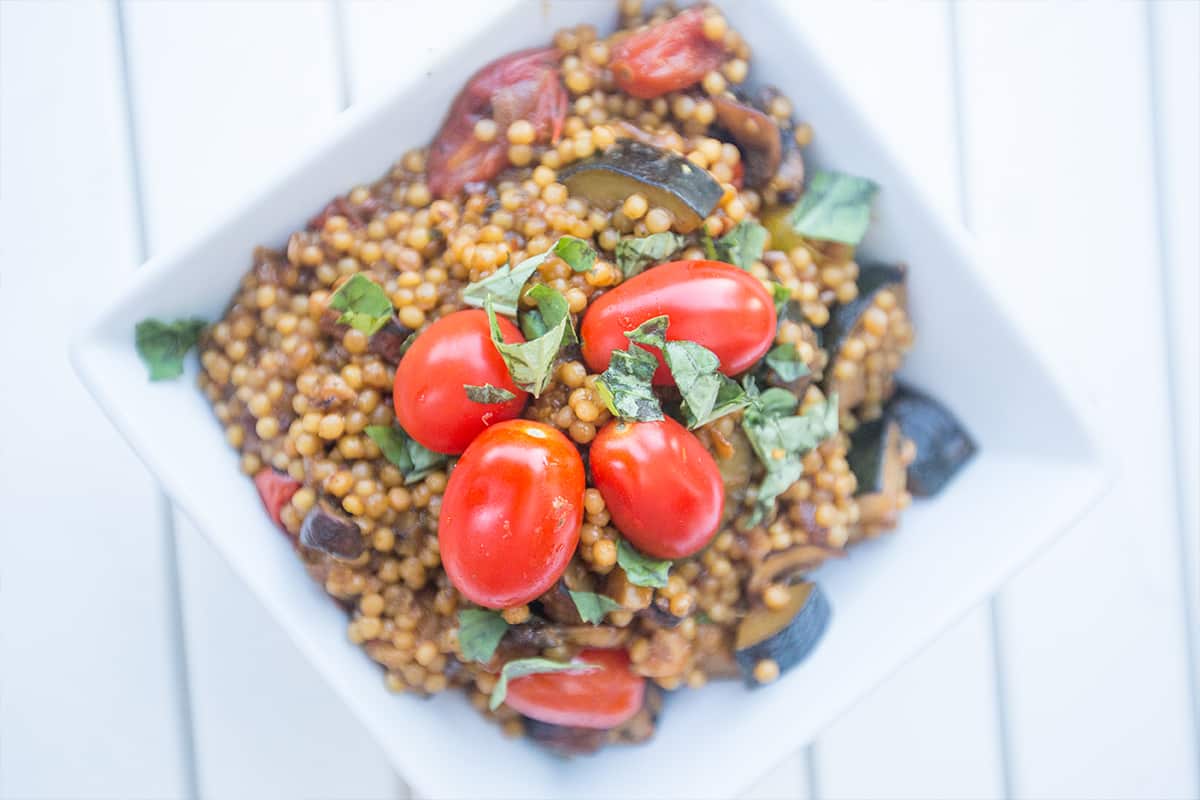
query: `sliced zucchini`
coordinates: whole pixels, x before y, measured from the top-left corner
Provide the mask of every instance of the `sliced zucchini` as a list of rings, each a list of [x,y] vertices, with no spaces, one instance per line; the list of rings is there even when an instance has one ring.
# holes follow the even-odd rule
[[[707,171],[670,151],[639,141],[623,138],[602,155],[572,165],[559,173],[559,180],[566,185],[571,194],[580,196],[599,206],[612,209],[620,206],[629,195],[636,193],[644,194],[650,205],[664,207],[674,215],[676,230],[686,233],[694,230],[716,207],[723,193],[721,186]]]
[[[758,664],[767,660],[775,662],[780,676],[801,662],[814,650],[827,628],[831,614],[831,609],[827,599],[817,584],[805,582],[788,587],[790,601],[780,610],[758,608],[750,612],[738,626],[735,642],[735,656],[745,682],[750,688],[761,685],[755,674]]]
[[[885,415],[899,424],[904,436],[916,444],[916,458],[907,466],[907,487],[913,496],[928,497],[937,494],[971,458],[976,451],[975,443],[951,412],[935,400],[906,386],[901,386],[886,408]]]
[[[848,411],[864,406],[862,417],[872,419],[879,415],[882,405],[894,390],[894,374],[911,342],[911,329],[907,317],[906,271],[903,266],[877,265],[861,265],[858,283],[859,295],[852,301],[833,309],[828,323],[823,330],[823,340],[828,346],[831,362],[825,373],[826,394],[837,392],[841,411]],[[902,310],[898,320],[894,320],[891,311],[896,308]],[[884,320],[882,330],[878,323],[879,318]]]
[[[903,452],[903,437],[900,425],[886,413],[883,417],[860,425],[850,436],[851,442],[847,460],[858,482],[856,498],[859,509],[858,534],[872,536],[896,527],[901,509],[906,503],[906,465]]]

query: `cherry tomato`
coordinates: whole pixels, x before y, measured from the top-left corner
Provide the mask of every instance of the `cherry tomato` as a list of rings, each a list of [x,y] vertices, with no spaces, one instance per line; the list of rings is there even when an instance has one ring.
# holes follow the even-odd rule
[[[295,493],[301,488],[301,484],[286,474],[269,467],[264,467],[255,474],[253,479],[261,499],[270,517],[278,526],[282,527],[280,514],[283,506],[287,504]]]
[[[567,114],[568,97],[559,77],[559,52],[555,47],[514,53],[490,63],[475,73],[456,98],[430,148],[427,164],[428,185],[434,195],[445,198],[456,194],[469,182],[491,180],[506,166],[509,143],[505,135],[509,125],[519,119],[533,123],[536,142],[557,141]],[[476,138],[474,128],[476,123],[485,118],[494,120],[497,126],[496,136],[487,143]]]
[[[684,12],[665,22],[622,39],[612,47],[610,62],[613,78],[618,87],[634,97],[650,99],[688,87],[701,81],[707,73],[720,67],[724,57],[723,44],[708,39],[703,32],[704,15],[702,9],[695,8]]]
[[[625,332],[656,316],[667,314],[670,318],[667,340],[691,340],[709,349],[720,359],[721,371],[727,375],[735,375],[745,371],[762,358],[774,341],[777,320],[773,300],[760,281],[741,269],[722,262],[695,260],[673,262],[649,269],[600,296],[587,310],[580,329],[584,359],[592,372],[601,372],[607,368],[613,349],[626,349],[629,343]],[[655,352],[661,362],[652,382],[657,385],[674,385],[674,380],[662,360],[661,353]]]
[[[451,454],[461,453],[481,431],[490,425],[520,416],[529,395],[515,385],[505,363],[491,340],[487,315],[483,310],[465,310],[450,314],[436,321],[420,334],[402,358],[396,370],[393,391],[393,402],[398,422],[417,442],[436,452]],[[464,386],[487,384],[512,392],[516,396],[507,402],[487,404],[474,402],[468,398]],[[524,342],[519,329],[506,318],[498,317],[499,325],[504,342]]]
[[[724,500],[724,486],[716,461],[695,435],[670,418],[651,422],[629,422],[614,420],[605,425],[592,443],[589,458],[594,484],[603,497],[609,514],[618,529],[639,551],[658,558],[675,559],[691,555],[705,548],[721,523]]]
[[[645,679],[630,670],[630,658],[625,650],[593,650],[580,651],[577,660],[601,667],[592,671],[541,673],[516,678],[509,682],[505,703],[527,717],[555,725],[601,729],[613,728],[626,722],[643,707],[645,692]]]
[[[438,532],[443,567],[454,586],[473,602],[489,608],[507,608],[527,603],[549,590],[562,575],[578,544],[582,519],[585,482],[583,462],[577,449],[561,432],[545,424],[521,419],[500,423],[487,429],[467,448],[453,469],[443,499]]]

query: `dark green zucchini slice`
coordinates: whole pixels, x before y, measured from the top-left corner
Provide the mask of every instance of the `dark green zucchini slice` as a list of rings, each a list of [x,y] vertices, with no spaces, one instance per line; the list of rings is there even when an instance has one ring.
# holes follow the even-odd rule
[[[906,466],[903,455],[903,437],[900,425],[886,413],[882,418],[861,424],[851,435],[847,460],[858,484],[856,498],[859,509],[858,525],[862,533],[871,536],[894,528],[898,521],[906,489]]]
[[[868,399],[869,382],[882,381],[883,389],[879,402],[890,395],[894,379],[890,370],[883,374],[873,374],[865,367],[866,359],[839,369],[839,363],[845,359],[844,347],[849,340],[861,332],[865,316],[875,306],[881,292],[889,290],[900,308],[907,308],[906,271],[902,266],[873,264],[861,266],[858,282],[859,295],[852,301],[833,309],[823,332],[822,340],[827,345],[831,360],[825,372],[826,393],[838,392],[841,410],[852,410]],[[875,413],[867,416],[877,416],[878,408]],[[844,374],[851,369],[853,374]],[[866,355],[872,355],[869,348]]]
[[[619,207],[627,197],[635,193],[643,193],[650,205],[664,207],[674,215],[676,230],[685,233],[692,231],[715,209],[723,194],[722,188],[709,172],[670,151],[635,140],[622,139],[603,154],[567,167],[559,173],[559,180],[566,185],[570,193],[588,199],[591,203],[609,209]]]
[[[760,685],[753,675],[758,662],[769,659],[777,663],[780,676],[805,659],[816,647],[827,628],[831,614],[831,608],[823,592],[816,583],[800,583],[789,587],[790,598],[786,606],[778,610],[758,608],[750,612],[742,621],[737,630],[735,642],[735,656],[745,683],[752,688]]]
[[[912,495],[919,497],[935,496],[972,457],[977,449],[974,441],[949,410],[935,400],[902,384],[886,407],[885,416],[897,422],[905,437],[916,444],[916,457],[907,467],[907,486]]]

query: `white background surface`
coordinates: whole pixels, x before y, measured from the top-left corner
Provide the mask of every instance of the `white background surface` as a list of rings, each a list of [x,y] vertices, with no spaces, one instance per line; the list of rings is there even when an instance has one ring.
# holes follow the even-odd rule
[[[263,180],[323,131],[345,105],[387,88],[393,75],[419,69],[464,29],[485,25],[488,2],[377,3],[366,0],[229,2],[0,2],[0,479],[0,797],[376,798],[407,792],[369,739],[197,533],[172,515],[150,480],[78,387],[64,360],[67,323],[124,270],[211,220],[230,200]],[[751,791],[756,798],[1193,798],[1200,795],[1197,688],[1200,615],[1197,512],[1200,345],[1200,4],[851,3],[795,5],[797,17],[939,199],[972,229],[994,265],[997,289],[1022,299],[1024,318],[1104,420],[1119,463],[1116,489],[1090,515],[979,608]],[[1020,498],[1014,498],[1012,525],[1021,525]]]

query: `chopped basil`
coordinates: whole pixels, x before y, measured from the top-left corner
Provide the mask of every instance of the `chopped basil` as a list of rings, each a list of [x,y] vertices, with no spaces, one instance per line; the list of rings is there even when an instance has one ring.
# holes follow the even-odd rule
[[[674,378],[683,401],[682,407],[687,427],[693,429],[746,406],[748,402],[744,392],[739,385],[719,371],[720,363],[716,355],[699,344],[687,341],[667,341],[663,350],[664,358]]]
[[[661,315],[647,320],[635,328],[625,332],[625,336],[634,342],[661,349],[665,341],[665,337],[669,324],[669,316]]]
[[[569,304],[561,293],[549,286],[542,284],[532,286],[527,294],[537,302],[537,308],[525,312],[521,317],[521,328],[527,339],[536,338],[544,334],[551,328],[556,326],[563,317],[569,316]],[[578,341],[574,328],[569,322],[564,332],[563,347]]]
[[[483,609],[465,609],[458,612],[459,630],[458,639],[464,657],[469,660],[484,663],[490,661],[499,643],[510,626],[499,612]]]
[[[606,595],[583,591],[568,591],[582,619],[586,622],[593,624],[600,624],[607,613],[622,609],[622,605]]]
[[[794,381],[811,373],[808,366],[801,358],[795,346],[789,343],[782,343],[772,348],[766,355],[765,360],[768,366],[784,381]]]
[[[661,232],[638,238],[627,238],[619,241],[615,251],[616,262],[625,278],[630,278],[640,273],[649,265],[664,261],[673,254],[684,247],[686,240],[683,236],[672,232]]]
[[[173,379],[183,374],[183,358],[189,350],[196,345],[207,322],[200,319],[181,319],[169,323],[150,318],[137,323],[135,330],[135,345],[137,353],[148,369],[149,379],[153,381]]]
[[[566,330],[570,325],[570,315],[564,315],[557,324],[549,328],[544,334],[523,343],[504,343],[493,305],[489,297],[485,307],[489,320],[492,342],[505,362],[510,374],[517,385],[537,397],[546,389],[552,376],[554,363],[566,335]]]
[[[781,389],[771,389],[759,395],[752,383],[746,384],[752,401],[742,421],[743,428],[757,456],[766,469],[766,474],[758,490],[757,507],[751,520],[756,523],[771,509],[775,500],[803,475],[802,456],[838,432],[838,399],[836,393],[799,415],[790,415],[796,408],[795,396]]]
[[[595,384],[601,398],[611,413],[619,419],[634,421],[651,421],[663,419],[663,414],[659,400],[653,391],[652,379],[658,367],[658,361],[650,352],[630,342],[627,351],[613,351],[610,358],[610,364]]]
[[[332,294],[328,304],[330,308],[343,312],[337,321],[369,335],[374,334],[384,326],[393,315],[393,306],[387,295],[381,287],[361,273],[356,273]]]
[[[878,190],[878,185],[867,179],[837,172],[817,171],[812,176],[800,200],[790,213],[789,220],[794,230],[801,235],[812,239],[839,242],[856,246],[865,234],[870,222],[871,204]]]
[[[506,389],[489,384],[479,385],[463,384],[465,389],[468,399],[474,402],[484,404],[491,404],[508,402],[516,397],[514,393]]]
[[[554,253],[565,262],[575,272],[586,272],[592,268],[596,260],[596,252],[585,240],[571,236],[564,236],[558,240],[553,249]]]
[[[784,309],[791,298],[791,290],[782,284],[774,282],[771,282],[770,286],[777,316],[782,315]]]
[[[712,257],[747,270],[757,261],[761,259],[768,235],[766,228],[756,222],[742,220],[734,228],[711,244]]]
[[[546,252],[525,259],[515,267],[506,264],[484,279],[468,285],[463,291],[462,298],[465,303],[477,307],[486,307],[489,298],[497,313],[516,318],[522,288],[539,266],[552,256],[561,257],[574,271],[587,271],[595,261],[595,252],[584,240],[569,236],[563,236]]]
[[[598,665],[591,664],[584,662],[574,662],[564,663],[542,658],[526,658],[510,661],[505,664],[491,694],[489,702],[489,709],[494,711],[503,703],[507,695],[508,684],[510,680],[529,675],[569,671],[590,672],[599,669]]]
[[[399,426],[379,426],[366,426],[365,431],[369,438],[377,444],[385,457],[400,469],[405,478],[405,484],[411,484],[423,478],[444,464],[449,459],[446,455],[430,450],[414,440]]]
[[[742,389],[734,382],[719,371],[720,363],[718,357],[702,345],[688,341],[667,341],[666,334],[670,320],[666,315],[652,318],[625,334],[634,342],[659,349],[683,400],[682,409],[689,428],[695,428],[744,407],[748,402]]]
[[[667,585],[669,569],[673,563],[669,560],[654,559],[641,553],[623,539],[618,539],[617,563],[625,572],[629,582],[639,586],[655,588],[661,588]]]

